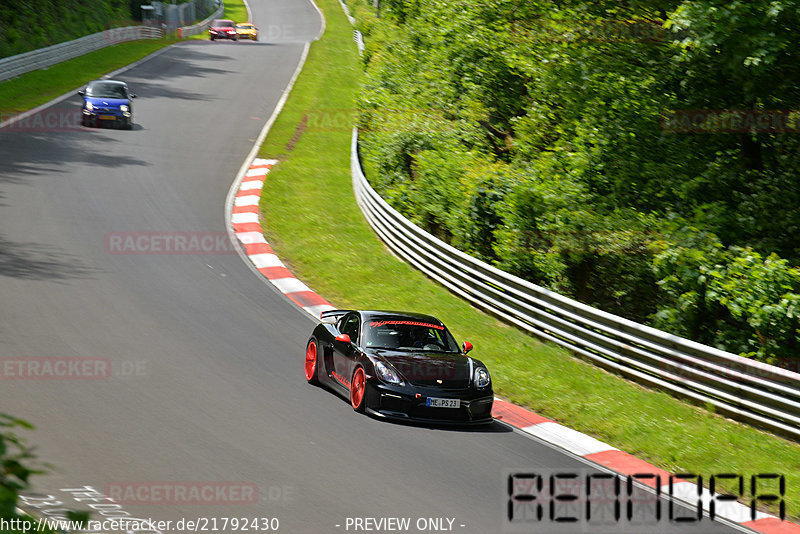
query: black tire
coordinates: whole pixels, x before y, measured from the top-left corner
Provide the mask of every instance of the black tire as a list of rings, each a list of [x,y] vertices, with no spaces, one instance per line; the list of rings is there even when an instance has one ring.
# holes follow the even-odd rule
[[[366,381],[363,367],[358,366],[355,370],[351,379],[350,396],[351,405],[356,412],[361,413],[365,413],[366,403]]]
[[[309,384],[315,385],[319,385],[319,352],[316,339],[312,337],[307,344],[305,362],[305,376]],[[311,362],[313,359],[313,365]]]

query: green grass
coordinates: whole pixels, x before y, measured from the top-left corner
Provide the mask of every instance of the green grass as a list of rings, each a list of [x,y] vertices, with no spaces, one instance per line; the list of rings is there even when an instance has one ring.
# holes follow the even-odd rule
[[[159,49],[176,42],[168,39],[155,39],[153,40],[141,40],[117,44],[55,65],[43,70],[36,70],[7,81],[0,83],[0,112],[5,119],[10,115],[36,107],[72,89],[76,89],[85,83],[140,59]]]
[[[0,83],[0,121],[16,114],[33,108],[99,77],[138,60],[164,47],[176,43],[175,39],[141,40],[117,44],[58,64],[45,69],[30,72],[13,79]],[[225,16],[238,22],[247,20],[247,11],[243,0],[225,0]],[[196,39],[207,39],[209,35],[205,33],[191,38]]]
[[[224,4],[225,6],[224,18],[233,20],[235,23],[248,22],[247,8],[242,0],[225,0]]]
[[[792,517],[800,518],[800,445],[721,417],[657,391],[646,389],[595,367],[554,346],[546,344],[475,309],[390,254],[364,220],[354,200],[349,169],[350,126],[360,74],[360,65],[349,25],[336,0],[317,1],[326,16],[327,29],[323,39],[312,45],[309,57],[288,102],[260,151],[261,157],[280,159],[268,178],[260,206],[268,240],[296,275],[339,307],[420,310],[444,319],[459,340],[471,340],[475,345],[474,356],[483,360],[491,369],[497,394],[568,426],[591,435],[672,472],[695,472],[705,475],[734,472],[746,475],[775,472],[787,475],[787,510]]]

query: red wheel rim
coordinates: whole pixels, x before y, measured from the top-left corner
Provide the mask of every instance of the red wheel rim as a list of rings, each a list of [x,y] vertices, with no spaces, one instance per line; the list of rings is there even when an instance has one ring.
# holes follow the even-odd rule
[[[363,400],[365,385],[365,375],[362,368],[358,368],[354,374],[351,386],[351,403],[354,408],[359,408]]]
[[[312,380],[314,376],[317,360],[317,350],[316,345],[313,341],[308,344],[305,361],[305,376],[307,380]]]

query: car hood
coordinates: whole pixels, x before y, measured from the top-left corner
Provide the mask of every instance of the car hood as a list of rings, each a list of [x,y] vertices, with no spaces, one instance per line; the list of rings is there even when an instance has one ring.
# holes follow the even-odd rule
[[[212,30],[219,31],[226,31],[231,30],[235,31],[236,30],[234,27],[228,26],[214,26],[216,27],[211,27]]]
[[[470,383],[472,366],[468,357],[458,353],[446,353],[425,351],[413,352],[373,349],[368,351],[387,362],[399,372],[405,380],[414,385],[448,388],[461,388],[468,387]]]
[[[91,102],[93,106],[117,108],[121,105],[130,105],[130,100],[125,98],[113,98],[91,97],[85,97],[85,102]]]

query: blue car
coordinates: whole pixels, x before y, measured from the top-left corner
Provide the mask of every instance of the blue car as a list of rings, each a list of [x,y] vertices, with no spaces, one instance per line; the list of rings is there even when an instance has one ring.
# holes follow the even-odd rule
[[[77,92],[83,98],[82,117],[82,125],[87,126],[99,126],[103,124],[130,129],[133,124],[132,106],[130,101],[137,96],[129,92],[127,84],[121,81],[107,80],[97,80],[89,83],[85,89]]]

